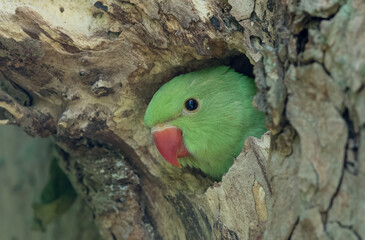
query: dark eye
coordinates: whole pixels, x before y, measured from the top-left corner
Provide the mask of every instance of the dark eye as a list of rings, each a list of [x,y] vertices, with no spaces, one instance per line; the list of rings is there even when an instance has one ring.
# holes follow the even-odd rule
[[[199,108],[199,104],[197,100],[193,98],[190,98],[186,100],[184,105],[186,110],[190,112],[197,110]]]

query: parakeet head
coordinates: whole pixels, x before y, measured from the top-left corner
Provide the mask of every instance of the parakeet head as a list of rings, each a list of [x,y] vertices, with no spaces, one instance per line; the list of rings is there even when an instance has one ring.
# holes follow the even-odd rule
[[[249,136],[259,136],[265,132],[264,116],[252,106],[252,101],[256,91],[254,82],[249,78],[238,73],[226,66],[220,66],[177,76],[160,88],[153,97],[146,111],[144,119],[146,126],[150,127],[157,147],[162,156],[169,162],[175,166],[188,166],[201,169],[206,174],[217,179],[223,175],[233,163],[233,159],[240,153],[245,139]]]

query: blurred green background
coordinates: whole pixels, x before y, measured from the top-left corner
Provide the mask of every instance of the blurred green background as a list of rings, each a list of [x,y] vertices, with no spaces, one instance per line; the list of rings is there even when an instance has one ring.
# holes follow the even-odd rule
[[[87,240],[100,239],[97,229],[92,221],[92,214],[80,198],[76,199],[68,210],[58,217],[42,229],[34,230],[35,225],[34,216],[32,205],[42,202],[42,192],[47,184],[49,190],[50,168],[54,153],[54,146],[51,139],[32,138],[25,133],[20,128],[12,126],[0,126],[0,240],[56,240],[60,239],[67,240]]]

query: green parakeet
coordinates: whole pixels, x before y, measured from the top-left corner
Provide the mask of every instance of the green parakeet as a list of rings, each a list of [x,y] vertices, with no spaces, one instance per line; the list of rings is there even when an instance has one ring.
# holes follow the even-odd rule
[[[250,136],[260,137],[266,130],[265,125],[264,114],[258,111],[252,104],[256,89],[254,81],[248,77],[238,73],[226,66],[219,66],[178,76],[165,84],[156,92],[148,106],[144,119],[146,126],[150,127],[157,149],[166,160],[175,166],[188,166],[200,169],[205,174],[215,179],[220,179],[228,170],[233,163],[234,158],[241,152],[245,139]]]

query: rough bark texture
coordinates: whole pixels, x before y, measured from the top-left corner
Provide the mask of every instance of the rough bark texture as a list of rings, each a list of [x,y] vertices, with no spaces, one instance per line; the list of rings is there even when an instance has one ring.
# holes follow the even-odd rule
[[[79,193],[92,209],[101,233],[105,239],[339,239],[364,239],[365,192],[360,190],[364,184],[365,134],[364,84],[365,74],[365,5],[362,0],[327,1],[323,0],[279,1],[264,0],[148,1],[74,1],[50,2],[18,0],[0,4],[0,115],[2,124],[18,124],[30,135],[53,136],[64,159],[60,163]],[[253,64],[258,90],[256,105],[267,114],[267,124],[272,136],[266,135],[260,140],[250,138],[246,142],[246,147],[220,183],[213,183],[197,171],[173,168],[162,160],[154,146],[149,131],[143,124],[144,110],[156,90],[175,75],[218,64],[228,64],[251,76]]]

